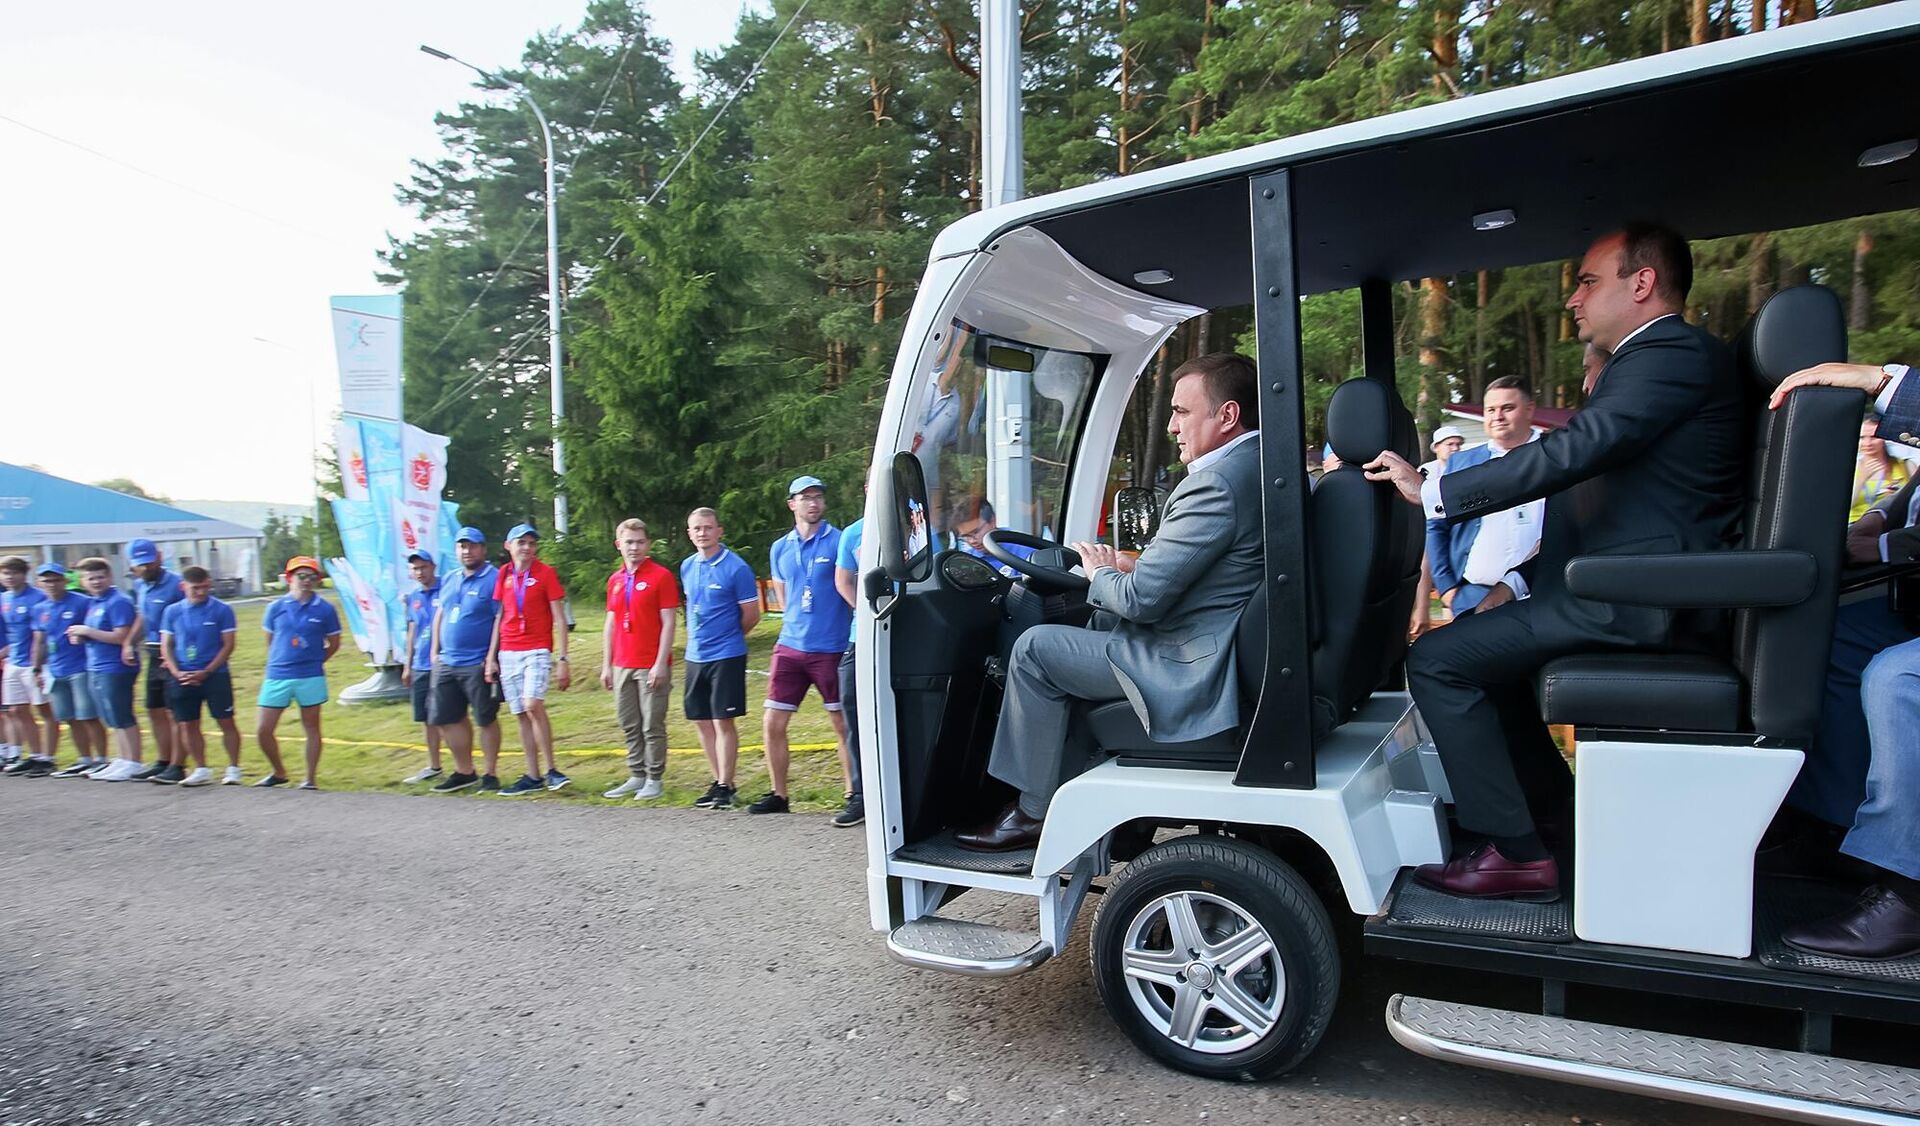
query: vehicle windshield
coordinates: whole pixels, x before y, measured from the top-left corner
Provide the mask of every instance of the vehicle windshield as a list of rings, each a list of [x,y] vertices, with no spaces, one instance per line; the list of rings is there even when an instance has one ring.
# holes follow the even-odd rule
[[[1106,357],[1046,348],[981,333],[956,320],[936,360],[937,374],[916,409],[918,422],[911,449],[922,462],[936,532],[945,546],[959,546],[954,529],[973,532],[982,522],[1051,538],[1060,524],[1070,464],[1091,395]]]

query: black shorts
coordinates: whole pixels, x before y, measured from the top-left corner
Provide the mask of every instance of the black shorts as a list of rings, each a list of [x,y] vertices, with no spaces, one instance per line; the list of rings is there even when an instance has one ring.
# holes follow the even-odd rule
[[[421,724],[429,724],[430,706],[432,695],[432,670],[412,669],[411,696],[413,722]]]
[[[747,658],[743,655],[708,662],[686,661],[683,707],[685,718],[692,720],[732,719],[744,715],[746,708],[745,675]]]
[[[498,683],[488,683],[484,675],[484,664],[457,667],[437,665],[431,674],[431,702],[427,722],[437,726],[459,723],[470,711],[473,721],[480,727],[489,726],[496,721],[501,699]]]
[[[234,711],[234,697],[230,670],[223,666],[197,685],[183,685],[168,676],[165,687],[166,707],[170,710],[175,720],[182,722],[198,722],[201,718],[203,706],[215,720],[232,718]]]
[[[146,663],[145,706],[149,711],[164,709],[171,706],[169,691],[173,684],[173,678],[166,670],[157,646],[146,646],[143,651]]]

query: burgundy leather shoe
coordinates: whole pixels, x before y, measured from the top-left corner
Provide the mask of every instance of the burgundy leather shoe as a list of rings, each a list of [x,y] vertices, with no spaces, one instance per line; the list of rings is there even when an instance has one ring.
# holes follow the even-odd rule
[[[978,851],[1007,851],[1034,846],[1040,838],[1043,822],[1029,817],[1023,813],[1016,802],[1010,804],[992,821],[968,831],[956,833],[955,840],[961,847]]]
[[[1490,842],[1463,856],[1452,859],[1445,863],[1419,866],[1414,873],[1416,881],[1425,886],[1457,896],[1472,898],[1504,898],[1532,902],[1552,902],[1559,898],[1557,865],[1552,858],[1534,862],[1517,862],[1507,859]]]
[[[1789,928],[1782,933],[1782,940],[1796,949],[1836,957],[1871,961],[1890,960],[1920,955],[1920,911],[1893,890],[1876,884],[1863,892],[1853,908],[1841,914]]]

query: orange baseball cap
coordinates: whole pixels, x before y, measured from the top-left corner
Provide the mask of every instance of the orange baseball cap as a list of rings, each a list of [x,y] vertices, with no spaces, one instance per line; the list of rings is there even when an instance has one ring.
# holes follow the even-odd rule
[[[324,571],[320,563],[315,558],[303,555],[290,558],[285,567],[284,574],[290,576],[296,571],[303,568],[312,570],[318,575],[323,575]]]

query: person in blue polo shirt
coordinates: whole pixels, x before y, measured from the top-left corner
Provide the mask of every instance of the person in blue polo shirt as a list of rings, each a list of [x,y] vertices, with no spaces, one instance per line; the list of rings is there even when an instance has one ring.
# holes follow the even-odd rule
[[[87,685],[97,717],[112,733],[118,756],[107,769],[88,775],[92,780],[119,782],[143,773],[141,735],[133,708],[133,687],[138,674],[138,651],[131,643],[138,612],[129,597],[113,587],[112,566],[105,558],[89,557],[76,565],[91,600],[84,624],[67,628],[68,639],[80,639],[86,646]]]
[[[826,501],[823,483],[817,477],[801,476],[790,482],[787,504],[795,519],[794,529],[772,546],[769,556],[771,581],[783,606],[783,626],[772,655],[762,732],[773,789],[747,808],[750,814],[788,813],[789,725],[810,685],[818,690],[835,732],[843,765],[848,759],[846,732],[839,696],[838,665],[850,631],[851,609],[836,590],[834,573],[841,532],[825,519]]]
[[[46,600],[36,607],[31,624],[34,635],[33,668],[44,674],[56,724],[48,739],[47,755],[57,756],[58,723],[66,723],[80,757],[73,766],[53,772],[52,777],[83,777],[108,766],[104,732],[96,716],[86,682],[84,642],[68,638],[69,626],[83,625],[92,599],[69,589],[67,568],[51,562],[38,566],[34,577]]]
[[[838,665],[837,676],[846,730],[844,772],[847,779],[847,792],[843,809],[829,822],[836,827],[853,827],[864,823],[864,804],[857,711],[857,620],[850,624],[847,647]],[[857,610],[858,596],[859,557],[864,535],[864,516],[844,529],[836,555],[835,576],[836,591],[851,609]]]
[[[694,806],[724,810],[734,807],[739,738],[736,719],[746,711],[746,634],[756,626],[762,613],[758,585],[750,566],[722,543],[724,531],[713,508],[701,507],[688,514],[687,535],[695,550],[679,566],[682,601],[688,619],[683,713],[696,728],[715,780]]]
[[[29,562],[20,556],[8,556],[0,564],[0,645],[4,645],[4,669],[0,671],[0,745],[7,762],[2,772],[37,777],[52,773],[52,756],[45,739],[54,729],[51,709],[39,679],[34,675],[32,618],[34,610],[46,597],[28,583]],[[42,731],[43,721],[50,730]]]
[[[135,578],[132,597],[138,616],[129,641],[141,643],[146,660],[145,703],[156,748],[155,763],[132,780],[152,779],[185,762],[173,738],[172,715],[168,703],[168,689],[172,682],[160,658],[160,633],[166,609],[184,599],[181,577],[163,566],[158,548],[152,540],[141,538],[128,543],[127,556]]]
[[[151,781],[193,787],[212,784],[201,723],[202,708],[209,712],[221,730],[228,763],[225,784],[239,784],[241,737],[234,718],[234,698],[229,661],[238,641],[236,616],[230,606],[211,596],[211,575],[204,567],[190,566],[181,573],[184,599],[167,607],[162,623],[160,661],[169,676],[168,701],[175,724],[176,760]],[[190,775],[182,767],[189,756],[195,764]]]
[[[503,697],[485,669],[500,605],[495,597],[499,570],[487,560],[485,536],[478,528],[462,527],[456,538],[456,551],[462,570],[442,580],[431,641],[431,696],[428,721],[438,727],[454,759],[454,772],[431,789],[444,794],[477,786],[483,792],[499,792],[497,769],[501,736],[497,716]],[[477,727],[484,756],[484,774],[476,773],[472,750]]]
[[[270,636],[267,667],[258,699],[257,739],[272,771],[254,786],[267,788],[286,784],[289,779],[279,751],[277,728],[286,707],[297,703],[304,735],[305,775],[298,789],[317,790],[317,772],[322,750],[322,706],[329,697],[324,665],[341,646],[341,620],[334,606],[317,594],[322,572],[317,559],[299,555],[289,560],[284,573],[291,592],[269,605],[261,625]]]
[[[427,767],[404,780],[408,784],[422,784],[442,776],[441,729],[430,721],[433,622],[441,586],[433,556],[423,551],[415,551],[408,556],[409,573],[417,586],[405,596],[407,664],[402,673],[403,684],[410,689],[413,721],[422,725],[429,761]]]

